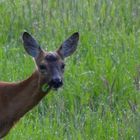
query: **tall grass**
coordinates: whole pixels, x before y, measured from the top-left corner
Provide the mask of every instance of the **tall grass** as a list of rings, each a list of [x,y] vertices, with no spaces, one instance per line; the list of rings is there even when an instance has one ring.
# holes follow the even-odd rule
[[[24,30],[25,30],[33,34],[44,49],[51,50],[55,50],[69,35],[78,30],[80,34],[80,41],[77,52],[70,58],[66,59],[65,82],[64,87],[58,91],[53,91],[35,108],[24,116],[20,121],[10,132],[8,136],[6,136],[5,140],[47,140],[64,140],[131,140],[129,139],[136,140],[140,139],[140,106],[140,47],[140,0],[73,0],[69,1],[63,0],[56,1],[48,0],[30,0],[22,1],[18,0],[8,1],[0,0],[0,7],[0,77],[2,81],[18,81],[24,79],[30,75],[34,68],[34,64],[31,58],[27,56],[22,46],[21,35]]]

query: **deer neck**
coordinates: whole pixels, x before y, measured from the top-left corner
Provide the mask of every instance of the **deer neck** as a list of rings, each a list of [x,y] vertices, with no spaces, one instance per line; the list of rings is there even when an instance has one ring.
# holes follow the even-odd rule
[[[0,83],[0,89],[3,89],[1,90],[0,91],[0,100],[5,100],[4,104],[1,104],[0,102],[0,114],[3,114],[2,116],[0,115],[0,120],[6,119],[16,121],[20,119],[24,114],[30,110],[36,105],[37,105],[42,98],[50,91],[50,87],[45,93],[42,91],[42,87],[44,83],[44,79],[40,78],[39,72],[36,70],[29,78],[21,82],[17,83]],[[5,85],[5,89],[4,87]]]
[[[47,78],[44,79],[44,77],[42,77],[38,71],[39,70],[35,70],[35,72],[33,72],[33,74],[28,78],[27,79],[16,84],[19,88],[20,90],[21,88],[21,93],[18,95],[23,95],[21,94],[23,91],[24,95],[27,95],[27,97],[30,97],[34,99],[35,98],[37,99],[43,97],[50,91],[50,87],[48,85],[48,90],[45,91],[44,92],[42,87],[45,85],[47,85],[47,80],[46,80]]]
[[[0,122],[0,138],[6,135],[14,124],[26,113],[30,110],[36,105],[37,105],[42,98],[49,92],[50,88],[44,93],[41,87],[42,87],[44,83],[44,79],[41,78],[38,71],[36,70],[29,78],[21,82],[17,83],[8,83],[0,82]]]
[[[23,110],[27,111],[29,110],[37,104],[38,104],[38,103],[50,90],[50,88],[45,92],[42,91],[42,88],[45,83],[45,80],[41,77],[39,72],[36,70],[29,78],[19,83],[19,87],[24,87],[20,89],[22,90],[20,92],[19,90],[19,95],[16,96],[14,100],[19,100],[19,104],[21,104],[21,106],[23,109]],[[27,110],[26,108],[27,106]],[[17,107],[17,104],[16,105]]]

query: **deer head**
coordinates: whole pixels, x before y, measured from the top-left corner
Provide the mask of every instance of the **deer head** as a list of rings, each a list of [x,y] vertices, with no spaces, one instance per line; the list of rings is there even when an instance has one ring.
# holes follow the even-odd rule
[[[24,32],[22,37],[24,45],[24,47],[27,53],[34,58],[37,68],[39,75],[43,81],[44,85],[45,83],[47,84],[51,87],[55,89],[56,89],[62,86],[63,84],[63,75],[65,67],[64,59],[69,56],[73,54],[75,51],[76,50],[79,38],[79,33],[77,32],[73,34],[61,44],[61,45],[56,51],[52,52],[48,52],[41,48],[41,47],[38,43],[34,38],[33,36],[26,32]]]

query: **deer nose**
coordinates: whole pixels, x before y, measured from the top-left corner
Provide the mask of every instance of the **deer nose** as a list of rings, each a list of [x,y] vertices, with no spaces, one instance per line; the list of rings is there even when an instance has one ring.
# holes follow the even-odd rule
[[[56,88],[58,88],[62,86],[63,84],[62,80],[60,79],[62,78],[53,78],[51,82],[53,87]]]

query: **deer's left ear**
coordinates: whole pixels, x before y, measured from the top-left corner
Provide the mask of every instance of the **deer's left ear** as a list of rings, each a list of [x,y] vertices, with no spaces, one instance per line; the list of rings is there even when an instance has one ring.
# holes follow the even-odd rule
[[[73,34],[68,38],[68,39],[63,42],[63,43],[57,51],[63,58],[67,57],[74,53],[77,47],[77,46],[79,39],[79,33],[77,32]]]
[[[37,58],[40,53],[41,51],[42,53],[42,50],[37,42],[28,32],[24,32],[22,36],[24,47],[27,53],[32,56],[32,57]]]

